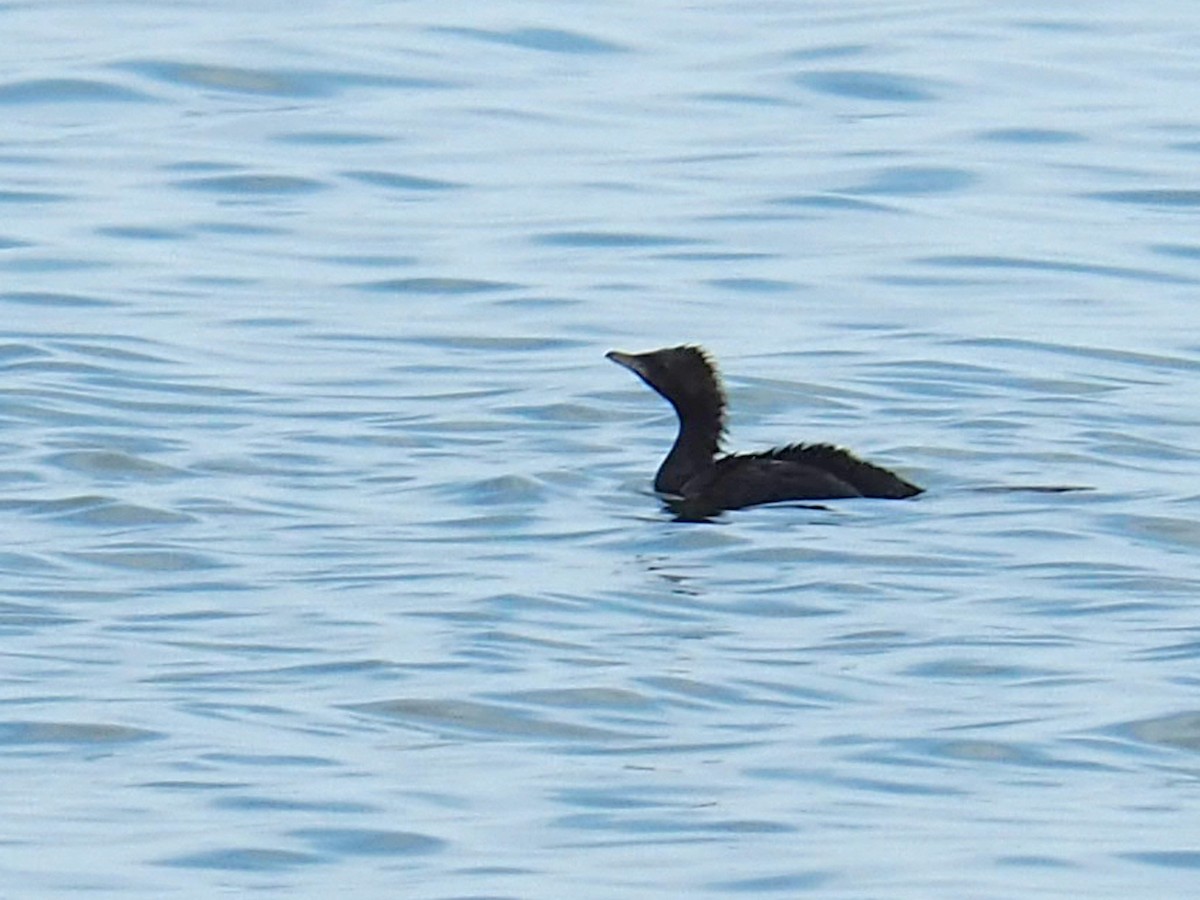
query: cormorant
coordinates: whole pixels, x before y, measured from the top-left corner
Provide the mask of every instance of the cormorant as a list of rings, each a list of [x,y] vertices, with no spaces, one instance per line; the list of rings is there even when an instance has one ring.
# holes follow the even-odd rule
[[[923,489],[883,468],[859,459],[846,450],[827,444],[792,444],[753,454],[724,454],[720,448],[725,429],[725,395],[714,363],[702,347],[685,345],[637,354],[610,351],[606,357],[632,371],[671,404],[679,419],[678,436],[654,478],[654,490],[667,496],[668,506],[684,520],[702,520],[725,510],[783,501],[822,500],[858,497],[901,499],[918,495]]]

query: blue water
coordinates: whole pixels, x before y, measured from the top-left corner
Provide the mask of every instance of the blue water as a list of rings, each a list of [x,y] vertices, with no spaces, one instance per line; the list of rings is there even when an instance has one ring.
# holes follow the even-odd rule
[[[4,545],[0,552],[0,896],[203,897],[238,892],[294,897],[535,898],[823,897],[868,900],[1192,897],[1200,872],[1200,315],[1200,7],[1103,3],[716,2],[268,3],[0,2],[0,358]],[[734,448],[808,439],[843,443],[929,488],[918,501],[742,510],[708,526],[673,523],[648,488],[673,431],[668,407],[602,353],[689,341],[708,345],[727,371]],[[995,490],[1022,485],[1090,487],[1066,495]]]

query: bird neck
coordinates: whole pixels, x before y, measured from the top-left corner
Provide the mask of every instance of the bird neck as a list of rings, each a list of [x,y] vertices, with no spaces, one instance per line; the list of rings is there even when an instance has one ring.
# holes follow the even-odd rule
[[[720,415],[699,417],[685,415],[677,410],[680,422],[679,431],[669,453],[657,472],[654,485],[656,492],[679,494],[690,479],[713,466],[719,449],[722,427]]]

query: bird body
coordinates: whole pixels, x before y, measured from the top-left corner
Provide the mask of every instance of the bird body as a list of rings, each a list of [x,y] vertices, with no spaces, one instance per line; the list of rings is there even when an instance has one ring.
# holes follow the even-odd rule
[[[922,489],[884,468],[862,460],[846,450],[824,443],[796,443],[757,453],[724,454],[720,448],[725,430],[726,399],[715,364],[701,347],[681,346],[636,354],[611,351],[607,358],[631,370],[672,405],[679,420],[679,430],[672,447],[655,476],[654,490],[668,496],[670,505],[685,519],[707,518],[722,511],[782,501],[842,499],[856,497],[903,499],[922,493]]]

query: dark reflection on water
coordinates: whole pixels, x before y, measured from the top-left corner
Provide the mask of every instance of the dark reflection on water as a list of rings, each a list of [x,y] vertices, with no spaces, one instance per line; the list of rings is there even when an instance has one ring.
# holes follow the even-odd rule
[[[1196,378],[1195,81],[1184,62],[1200,22],[1180,8],[1116,11],[930,4],[611,6],[491,4],[487,17],[427,4],[341,4],[285,16],[283,7],[120,3],[2,6],[10,67],[1,77],[0,272],[4,548],[0,548],[0,751],[8,768],[0,814],[7,893],[160,896],[269,889],[299,895],[474,897],[820,895],[844,897],[1185,896],[1194,888],[1200,567]],[[707,343],[732,373],[731,446],[831,440],[898,467],[929,490],[917,503],[859,501],[740,510],[703,526],[674,521],[649,488],[673,419],[601,358],[606,348]]]

